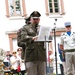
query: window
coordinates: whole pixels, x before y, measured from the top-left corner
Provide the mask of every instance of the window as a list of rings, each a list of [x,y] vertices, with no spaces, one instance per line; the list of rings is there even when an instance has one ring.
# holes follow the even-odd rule
[[[14,16],[26,16],[26,11],[25,4],[25,0],[5,0],[6,6],[6,15],[7,17]]]
[[[13,16],[21,15],[21,9],[20,0],[9,0],[9,13],[12,17]]]
[[[63,0],[45,0],[46,10],[46,15],[53,14],[64,14],[64,9]]]
[[[49,0],[49,5],[50,13],[59,13],[59,9],[58,0]]]

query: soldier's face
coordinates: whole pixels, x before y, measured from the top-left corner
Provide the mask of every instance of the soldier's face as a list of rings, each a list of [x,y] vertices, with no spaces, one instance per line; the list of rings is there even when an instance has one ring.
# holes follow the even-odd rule
[[[71,31],[71,26],[66,26],[66,31]]]
[[[31,18],[31,22],[34,24],[38,24],[40,20],[40,18]]]

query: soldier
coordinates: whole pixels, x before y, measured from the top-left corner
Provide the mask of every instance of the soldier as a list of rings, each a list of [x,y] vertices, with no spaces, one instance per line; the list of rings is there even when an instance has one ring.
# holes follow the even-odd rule
[[[66,32],[61,34],[60,41],[60,48],[62,51],[63,49],[65,53],[66,67],[66,75],[70,75],[74,75],[75,73],[73,74],[73,67],[74,69],[74,73],[75,71],[75,32],[72,32],[71,29],[71,23],[69,22],[65,22],[65,26]],[[73,65],[73,66],[72,67],[72,65]]]
[[[26,47],[25,42],[22,42],[21,39],[21,34],[22,28],[20,28],[17,33],[17,43],[19,47],[22,47],[22,51],[21,58],[24,59],[25,55],[25,45]],[[25,26],[30,24],[30,17],[26,17],[25,20],[26,25],[23,26],[24,28]]]
[[[37,38],[38,33],[37,32],[39,26],[40,18],[41,14],[37,11],[33,11],[30,16],[31,16],[31,24],[30,25],[26,25],[23,29],[21,35],[22,39],[20,40],[26,43],[26,58],[25,59],[26,61],[27,75],[45,75],[46,73],[46,51],[44,47],[44,42],[37,42],[39,41],[35,42],[35,41]]]

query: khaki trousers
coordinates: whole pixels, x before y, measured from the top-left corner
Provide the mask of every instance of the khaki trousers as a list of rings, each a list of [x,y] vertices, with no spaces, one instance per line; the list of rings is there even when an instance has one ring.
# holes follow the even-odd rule
[[[75,75],[75,52],[67,52],[65,53],[66,65],[66,75]]]
[[[32,62],[26,62],[27,74],[28,75],[45,75],[46,73],[46,62],[39,61],[36,61]]]
[[[66,75],[66,62],[62,62],[62,63],[64,70],[64,75]]]

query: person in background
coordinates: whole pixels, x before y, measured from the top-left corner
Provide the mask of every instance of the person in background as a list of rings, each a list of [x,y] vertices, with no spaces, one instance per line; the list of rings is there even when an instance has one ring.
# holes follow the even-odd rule
[[[60,48],[62,51],[63,49],[65,53],[66,67],[66,71],[65,75],[75,75],[75,31],[74,33],[71,29],[71,22],[65,22],[64,25],[65,23],[65,28],[66,32],[62,33],[60,39]],[[73,71],[73,67],[74,69],[74,74]]]
[[[52,56],[52,50],[50,50],[52,49],[48,50],[48,55],[47,66],[47,74],[51,74],[52,75],[53,71],[52,70],[53,65],[51,65],[52,63],[51,54]]]
[[[12,55],[11,59],[10,57],[11,66],[11,70],[13,74],[17,74],[16,73],[19,75],[19,72],[16,70],[18,70],[18,66],[20,63],[21,59],[18,57],[17,56],[17,51],[13,50]]]
[[[5,56],[6,54],[6,56],[3,61],[3,62],[6,67],[10,67],[11,66],[10,62],[10,58],[12,55],[11,56],[10,51],[6,51]]]
[[[9,50],[8,49],[5,53],[5,57],[3,61],[4,66],[3,67],[4,70],[7,70],[3,73],[7,74],[9,74],[12,73],[8,70],[11,70],[11,66],[10,59],[12,55],[11,55]]]
[[[22,48],[18,48],[17,51],[17,57],[21,59],[21,61],[20,66],[21,70],[21,74],[24,75],[26,72],[25,63],[24,65],[24,60],[22,60],[21,57],[22,52]]]
[[[22,49],[20,46],[17,50],[17,57],[20,57],[21,59]]]
[[[30,15],[31,16],[30,20],[31,18],[31,24],[30,25],[26,25],[23,29],[21,35],[21,41],[25,42],[26,44],[26,53],[25,58],[27,71],[27,75],[45,75],[46,73],[46,49],[44,47],[44,42],[43,41],[41,42],[37,42],[39,41],[35,42],[35,40],[38,38],[36,36],[38,35],[38,31],[37,31],[39,26],[41,25],[39,25],[40,19],[41,14],[37,11],[33,11]]]
[[[58,50],[60,59],[62,63],[60,65],[61,74],[64,75],[65,71],[66,73],[66,68],[65,55],[64,50],[61,50],[59,46],[59,42],[58,45]]]

